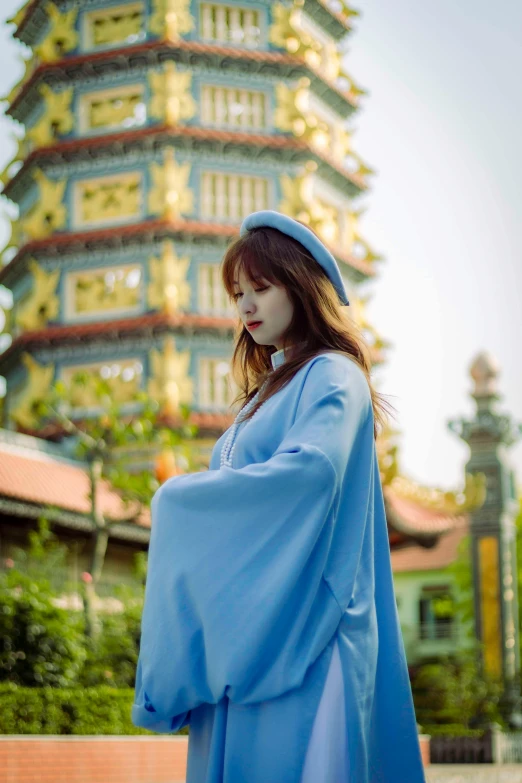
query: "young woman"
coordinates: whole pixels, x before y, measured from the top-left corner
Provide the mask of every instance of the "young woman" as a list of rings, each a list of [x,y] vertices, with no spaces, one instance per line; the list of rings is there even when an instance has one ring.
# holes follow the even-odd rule
[[[224,286],[237,305],[239,322],[232,367],[244,407],[213,449],[209,471],[173,477],[158,489],[151,504],[152,523],[133,720],[136,725],[167,734],[190,723],[187,783],[424,783],[424,778],[410,684],[394,594],[386,520],[375,445],[377,426],[384,423],[382,402],[371,386],[369,348],[342,306],[349,304],[336,261],[315,233],[300,223],[272,210],[250,214],[224,256],[222,268]]]

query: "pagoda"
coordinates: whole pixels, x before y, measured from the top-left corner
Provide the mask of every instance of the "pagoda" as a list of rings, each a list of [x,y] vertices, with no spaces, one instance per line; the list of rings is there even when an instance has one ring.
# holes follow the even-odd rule
[[[183,403],[191,407],[191,422],[198,426],[197,449],[205,466],[216,438],[231,424],[235,410],[230,406],[237,393],[229,372],[233,338],[240,325],[220,280],[220,261],[244,216],[257,209],[275,209],[305,222],[319,234],[338,262],[351,305],[350,314],[370,345],[374,367],[382,363],[387,344],[367,321],[362,290],[375,276],[380,258],[360,233],[358,199],[366,193],[372,170],[353,149],[351,123],[364,93],[340,63],[357,12],[340,0],[296,0],[292,2],[180,0],[30,0],[12,19],[14,34],[31,52],[24,76],[9,94],[7,111],[21,130],[17,153],[2,174],[3,194],[19,208],[0,267],[0,282],[13,292],[13,305],[4,328],[12,342],[0,356],[0,374],[7,380],[2,428],[27,435],[39,435],[35,408],[57,378],[70,386],[78,418],[95,407],[94,387],[74,387],[74,375],[81,369],[109,380],[116,398],[130,408],[138,390],[145,390],[174,415]],[[475,490],[460,495],[420,491],[409,483],[401,489],[391,432],[380,439],[379,454],[392,546],[401,547],[413,541],[429,547],[453,526]]]

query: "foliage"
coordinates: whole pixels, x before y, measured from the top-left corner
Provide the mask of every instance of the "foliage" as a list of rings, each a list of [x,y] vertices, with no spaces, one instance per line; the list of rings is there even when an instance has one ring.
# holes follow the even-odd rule
[[[103,475],[120,494],[126,504],[134,503],[134,507],[148,506],[160,483],[148,465],[140,470],[140,461],[164,450],[173,450],[184,469],[193,468],[191,451],[189,445],[198,432],[197,426],[188,424],[191,407],[182,404],[179,409],[181,420],[175,422],[164,414],[159,403],[143,392],[137,392],[133,403],[118,401],[108,380],[80,371],[74,375],[70,387],[60,380],[55,381],[48,393],[46,399],[39,404],[38,411],[42,427],[60,427],[71,437],[74,458],[91,463],[98,459],[103,464]],[[80,389],[87,386],[94,391],[97,407],[80,419],[73,403],[73,395]]]
[[[464,651],[455,656],[445,656],[442,660],[424,663],[418,667],[412,679],[412,689],[417,720],[423,727],[428,724],[458,724],[465,728],[478,728],[494,721],[502,723],[499,707],[503,689],[502,683],[482,673],[478,655],[473,651]]]
[[[66,610],[55,606],[53,602],[54,594],[49,575],[51,569],[63,564],[66,548],[61,544],[54,542],[46,520],[42,518],[39,522],[39,530],[31,532],[28,552],[17,549],[6,570],[0,573],[0,680],[30,687],[49,685],[57,687],[66,687],[76,682],[85,658],[85,650],[83,642],[83,625],[81,618]]]
[[[121,613],[105,613],[101,618],[101,634],[95,639],[86,638],[87,657],[79,678],[79,684],[88,687],[107,685],[119,688],[134,687],[138,657],[144,594],[142,586],[119,585],[114,589],[113,596],[122,602],[124,608]],[[146,562],[144,553],[136,553],[136,573],[143,574]]]
[[[90,735],[151,735],[152,732],[134,726],[131,721],[131,710],[134,694],[134,690],[126,688],[118,689],[107,685],[94,688],[55,688],[51,687],[33,688],[18,687],[12,683],[0,683],[0,701],[2,705],[0,712],[0,734]],[[189,727],[185,726],[175,734],[189,734]]]

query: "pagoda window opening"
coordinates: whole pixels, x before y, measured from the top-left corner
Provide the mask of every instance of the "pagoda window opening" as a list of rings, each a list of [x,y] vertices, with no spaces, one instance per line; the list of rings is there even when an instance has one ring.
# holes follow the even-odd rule
[[[144,39],[146,35],[144,23],[144,7],[143,2],[133,2],[107,9],[102,9],[84,14],[83,23],[83,48],[87,51],[94,49],[103,48],[125,44],[132,44]]]
[[[85,133],[92,131],[102,131],[106,129],[131,128],[143,125],[147,118],[147,108],[144,99],[144,86],[140,84],[135,84],[86,94],[81,98],[79,111],[80,115],[80,132]]]
[[[118,266],[84,270],[71,272],[67,274],[65,286],[66,294],[66,320],[89,317],[95,314],[99,314],[105,317],[112,315],[119,316],[122,312],[141,311],[142,307],[142,283],[143,277],[141,264],[130,264]]]
[[[216,127],[238,128],[245,129],[263,129],[267,127],[267,95],[261,91],[236,88],[223,87],[216,85],[203,85],[201,101],[201,119],[204,124]]]
[[[223,410],[228,409],[237,393],[230,375],[230,365],[228,360],[223,358],[218,358],[202,357],[199,361],[199,406],[203,409]]]
[[[198,270],[198,309],[200,313],[228,317],[235,317],[236,311],[226,292],[221,279],[220,268],[218,264],[200,264]]]
[[[133,357],[124,359],[117,358],[100,362],[63,366],[60,371],[61,379],[68,388],[70,402],[72,409],[86,409],[97,410],[99,406],[99,397],[96,380],[101,379],[107,382],[116,402],[121,403],[135,402],[137,393],[141,390],[143,378],[143,363],[139,357]]]
[[[240,220],[251,212],[270,208],[271,196],[270,182],[267,178],[246,175],[228,174],[221,172],[206,172],[202,174],[201,188],[202,200],[202,217],[211,218],[227,221],[236,221]]]
[[[454,624],[454,608],[452,595],[448,586],[440,585],[423,587],[419,603],[419,640],[430,640],[449,639],[453,638]]]
[[[259,48],[261,41],[260,12],[258,10],[227,5],[202,3],[200,7],[200,36],[203,40],[230,43],[250,48]]]
[[[74,222],[76,226],[93,225],[102,225],[123,222],[142,215],[142,176],[139,171],[126,174],[113,175],[78,181],[75,185],[75,199]]]

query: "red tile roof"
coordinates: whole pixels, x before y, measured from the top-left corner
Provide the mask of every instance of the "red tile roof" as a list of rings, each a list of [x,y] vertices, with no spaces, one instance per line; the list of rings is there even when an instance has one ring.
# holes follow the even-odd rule
[[[392,568],[395,573],[414,571],[420,571],[437,570],[445,568],[456,560],[458,547],[463,538],[469,533],[469,518],[463,516],[451,531],[439,537],[436,543],[431,549],[418,545],[411,545],[402,549],[392,549],[391,554]]]
[[[386,510],[389,523],[400,532],[410,535],[416,535],[420,534],[426,537],[437,536],[453,530],[455,526],[461,523],[466,518],[455,514],[453,515],[424,506],[413,500],[403,498],[389,486],[384,486],[383,491],[386,506]]]
[[[88,496],[90,489],[89,478],[86,468],[67,460],[61,460],[47,454],[0,443],[0,496],[41,505],[51,505],[66,510],[86,515],[92,513]],[[126,509],[123,502],[117,493],[112,490],[106,481],[101,480],[99,490],[99,499],[100,509],[109,519],[125,521],[128,517],[131,507]],[[150,518],[148,512],[142,512],[136,523],[141,526],[150,527]]]
[[[88,497],[90,489],[88,473],[85,465],[27,448],[0,442],[0,496],[11,499],[44,506],[48,505],[85,515],[90,515],[90,502]],[[459,517],[451,531],[439,536],[435,546],[429,549],[410,543],[407,547],[391,551],[393,571],[398,572],[442,569],[455,560],[459,543],[469,530],[469,521],[467,517]],[[99,492],[100,510],[111,520],[128,520],[130,515],[119,495],[102,479]],[[229,414],[203,413],[192,412],[191,421],[203,427],[226,429],[232,422],[233,416]],[[129,521],[143,527],[150,527],[150,515],[148,510],[142,510],[137,518]],[[415,522],[410,520],[413,535]]]

